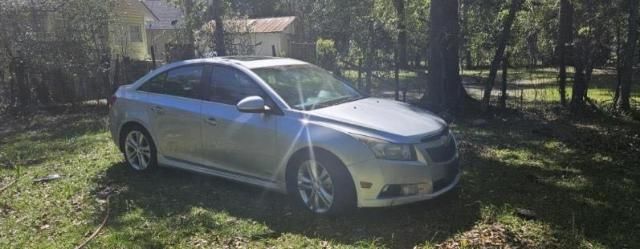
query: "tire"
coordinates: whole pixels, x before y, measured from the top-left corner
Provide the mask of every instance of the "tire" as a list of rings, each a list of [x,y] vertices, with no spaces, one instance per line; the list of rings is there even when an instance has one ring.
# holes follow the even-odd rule
[[[308,150],[296,154],[289,162],[286,175],[287,187],[288,192],[298,206],[319,215],[335,215],[349,212],[355,209],[357,198],[354,184],[349,172],[342,162],[335,156],[328,152],[321,150],[314,150],[313,156],[316,160],[312,160]],[[315,181],[313,176],[314,166],[316,174]],[[328,199],[331,199],[330,204],[326,205]],[[331,194],[331,198],[327,198],[327,193]],[[332,183],[330,188],[328,182]]]
[[[125,161],[132,170],[139,172],[147,172],[157,168],[157,150],[154,141],[146,129],[138,125],[131,125],[125,127],[121,133],[121,139],[120,137],[122,151]]]

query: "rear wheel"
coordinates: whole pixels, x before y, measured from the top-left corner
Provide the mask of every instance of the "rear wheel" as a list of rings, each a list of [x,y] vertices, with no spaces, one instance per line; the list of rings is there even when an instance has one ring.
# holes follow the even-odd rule
[[[340,160],[334,156],[326,152],[316,151],[313,157],[309,155],[299,156],[293,159],[288,169],[287,180],[287,184],[290,194],[294,196],[296,202],[301,206],[308,210],[317,214],[336,214],[351,210],[355,208],[356,198],[355,189],[349,173]]]
[[[157,153],[153,141],[147,131],[140,127],[134,126],[124,131],[123,149],[123,153],[126,161],[129,166],[136,171],[147,171],[156,167],[157,161]]]

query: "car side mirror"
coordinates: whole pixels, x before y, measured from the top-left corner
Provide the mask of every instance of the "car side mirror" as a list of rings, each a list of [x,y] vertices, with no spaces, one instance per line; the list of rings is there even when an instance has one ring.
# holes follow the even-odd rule
[[[240,112],[251,113],[264,113],[268,111],[268,107],[266,105],[265,107],[265,102],[263,98],[259,96],[250,96],[245,98],[238,102],[237,107]]]

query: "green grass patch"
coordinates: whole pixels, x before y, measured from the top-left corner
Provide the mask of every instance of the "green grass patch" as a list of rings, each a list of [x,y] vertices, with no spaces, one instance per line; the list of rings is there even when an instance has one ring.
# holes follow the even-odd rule
[[[637,122],[616,120],[606,117],[577,118],[567,113],[548,110],[542,116],[525,113],[504,114],[482,126],[473,126],[471,117],[460,119],[453,127],[460,143],[464,174],[460,186],[454,191],[434,200],[400,207],[361,210],[343,217],[318,217],[292,207],[286,196],[218,178],[165,168],[148,174],[136,174],[125,166],[107,131],[105,115],[89,111],[67,113],[44,113],[18,118],[3,116],[0,128],[0,187],[17,178],[17,183],[0,193],[0,248],[70,248],[79,244],[100,224],[106,213],[105,193],[110,193],[110,217],[104,229],[88,246],[92,248],[352,248],[429,248],[454,244],[469,248],[484,247],[473,238],[498,240],[511,245],[527,248],[638,248],[640,233],[638,149],[640,145],[640,126]],[[35,184],[32,180],[52,173],[64,175],[60,180]],[[535,218],[523,217],[519,212],[522,208],[535,212]]]

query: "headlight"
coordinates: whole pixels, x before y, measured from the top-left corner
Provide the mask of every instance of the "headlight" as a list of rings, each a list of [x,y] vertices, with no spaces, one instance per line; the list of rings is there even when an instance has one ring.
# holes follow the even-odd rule
[[[376,157],[376,158],[389,160],[408,161],[415,161],[416,157],[414,149],[412,145],[408,144],[396,144],[383,140],[365,136],[353,134],[350,134],[355,138],[367,145],[369,147]]]

